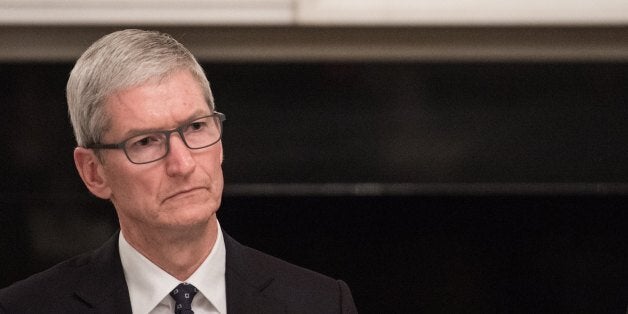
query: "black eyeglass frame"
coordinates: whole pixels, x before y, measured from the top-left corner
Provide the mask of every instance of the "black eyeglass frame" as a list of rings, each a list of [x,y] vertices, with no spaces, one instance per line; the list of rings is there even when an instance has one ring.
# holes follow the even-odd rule
[[[134,164],[145,164],[154,162],[164,158],[168,155],[170,148],[170,134],[177,132],[183,142],[188,148],[193,150],[207,148],[217,143],[222,139],[223,131],[223,123],[226,119],[226,117],[223,113],[217,112],[213,112],[212,114],[194,118],[176,128],[168,130],[147,132],[134,135],[121,142],[112,144],[104,144],[96,143],[87,145],[83,148],[94,149],[122,149],[130,162]],[[144,162],[134,162],[128,154],[125,145],[127,142],[133,138],[147,134],[153,134],[155,133],[161,133],[165,135],[166,143],[165,141],[166,149],[164,155],[156,159]],[[183,133],[183,129],[187,127],[192,123],[197,120],[211,117],[218,117],[219,123],[219,135],[218,139],[210,144],[200,147],[190,147]]]

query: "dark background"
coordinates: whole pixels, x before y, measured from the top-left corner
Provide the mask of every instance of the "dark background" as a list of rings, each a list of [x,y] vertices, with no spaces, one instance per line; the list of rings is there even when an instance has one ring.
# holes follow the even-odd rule
[[[628,63],[390,63],[358,63],[336,62],[276,63],[204,63],[220,111],[226,114],[224,141],[226,189],[219,217],[222,227],[239,241],[289,261],[348,281],[360,313],[426,312],[431,313],[529,313],[534,312],[625,313],[628,303],[627,238],[628,170],[626,140],[628,133]],[[0,63],[0,88],[2,159],[0,230],[0,288],[71,256],[96,247],[116,231],[117,221],[111,205],[88,194],[74,168],[72,157],[74,142],[66,111],[64,91],[71,63]]]

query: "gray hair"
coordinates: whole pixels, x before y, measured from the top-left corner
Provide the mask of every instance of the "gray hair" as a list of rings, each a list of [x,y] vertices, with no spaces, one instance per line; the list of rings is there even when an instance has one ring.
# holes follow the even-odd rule
[[[129,29],[108,34],[92,44],[77,61],[71,73],[67,84],[66,93],[69,114],[78,146],[84,146],[100,142],[111,122],[104,105],[111,96],[118,92],[131,87],[140,85],[154,78],[163,78],[179,70],[187,70],[195,77],[203,91],[205,98],[210,109],[214,111],[214,102],[209,83],[202,68],[192,54],[184,46],[167,34],[154,31],[146,31],[134,29]]]

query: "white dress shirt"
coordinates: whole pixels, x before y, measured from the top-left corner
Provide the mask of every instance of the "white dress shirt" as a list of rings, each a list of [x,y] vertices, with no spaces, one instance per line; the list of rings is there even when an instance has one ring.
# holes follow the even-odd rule
[[[132,310],[133,314],[170,314],[174,313],[175,300],[168,294],[181,282],[157,266],[140,253],[127,242],[122,232],[120,232],[119,241],[119,250],[124,273],[128,288]],[[215,244],[207,258],[200,266],[185,282],[194,285],[199,291],[193,299],[192,308],[195,314],[215,313],[226,314],[225,259],[226,250],[220,226],[218,224],[218,232]]]

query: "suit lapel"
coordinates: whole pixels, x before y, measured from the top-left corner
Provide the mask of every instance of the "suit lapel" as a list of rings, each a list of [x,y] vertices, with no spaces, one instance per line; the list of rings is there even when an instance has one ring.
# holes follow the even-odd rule
[[[131,313],[130,299],[126,282],[119,254],[118,245],[118,232],[100,248],[93,253],[84,261],[85,263],[81,268],[82,277],[77,282],[76,296],[90,307],[97,313]]]
[[[274,276],[266,269],[257,264],[255,259],[248,252],[249,249],[243,246],[225,233],[224,234],[226,253],[226,272],[225,276],[226,284],[227,306],[227,312],[231,314],[246,313],[285,313],[285,308],[280,302],[272,298],[266,296],[262,293],[274,281]]]

